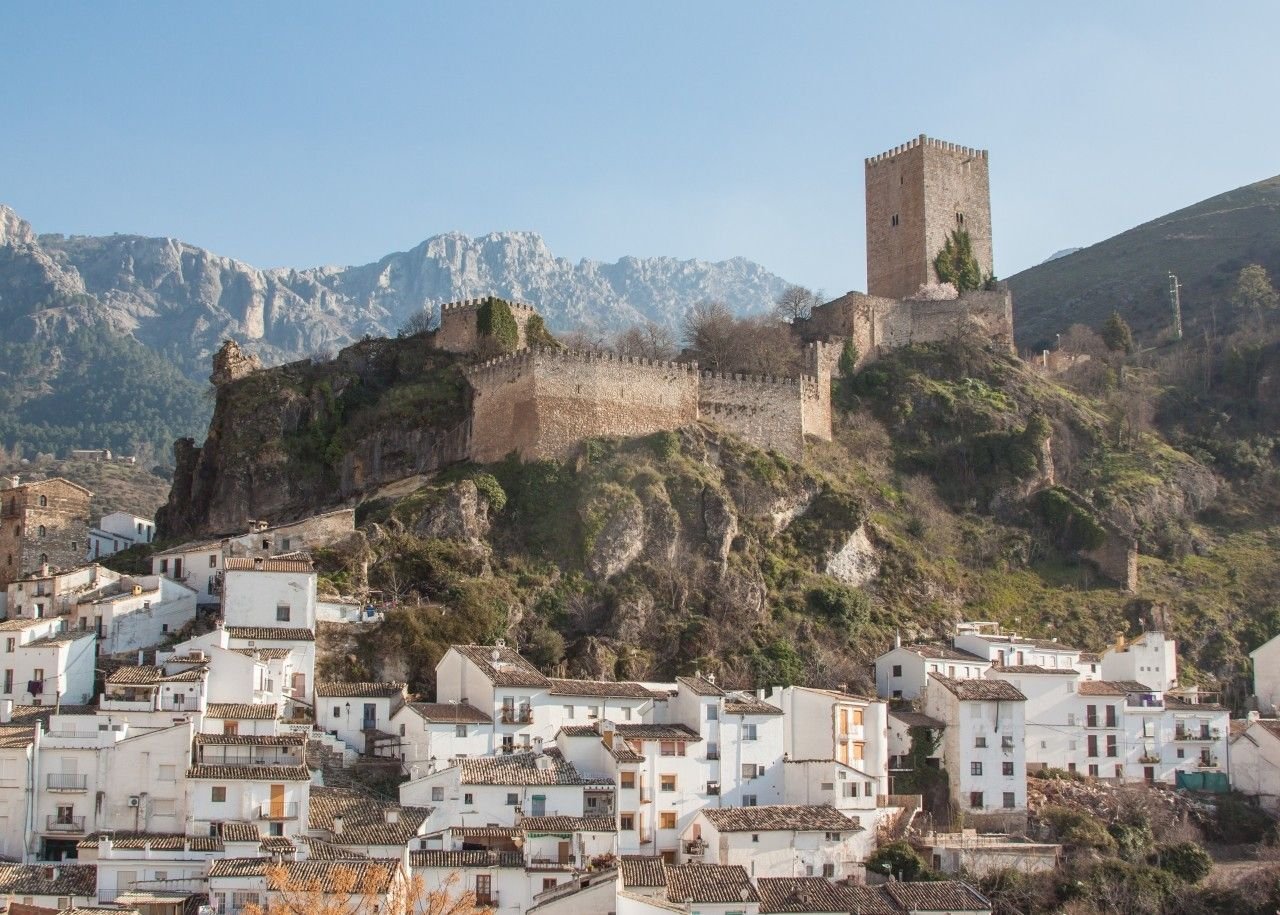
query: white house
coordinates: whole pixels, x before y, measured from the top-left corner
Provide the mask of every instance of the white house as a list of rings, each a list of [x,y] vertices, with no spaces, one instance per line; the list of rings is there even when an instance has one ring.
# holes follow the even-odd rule
[[[430,887],[450,886],[452,893],[474,892],[477,906],[512,915],[525,912],[531,903],[528,893],[528,880],[521,852],[513,850],[499,852],[482,849],[441,848],[412,851],[410,855],[412,875]]]
[[[877,790],[877,779],[870,774],[834,760],[810,759],[786,759],[784,766],[784,804],[799,806],[829,806],[856,818],[869,830],[875,827],[884,808],[880,806],[884,793]]]
[[[492,718],[475,707],[459,703],[431,703],[407,702],[391,714],[389,721],[391,732],[400,739],[393,744],[377,746],[378,755],[399,757],[404,764],[404,770],[412,776],[450,765],[453,759],[463,756],[483,756],[494,752]]]
[[[829,759],[850,766],[876,779],[877,793],[888,793],[887,703],[838,691],[795,686],[773,691],[768,700],[781,708],[785,716],[784,746],[787,757],[794,760]]]
[[[5,612],[9,618],[44,618],[56,616],[74,616],[77,603],[109,589],[122,576],[106,567],[94,563],[63,571],[46,568],[9,583],[6,588]]]
[[[341,739],[348,747],[361,753],[376,755],[379,748],[399,745],[397,735],[392,729],[392,718],[407,701],[406,684],[397,682],[362,682],[318,681],[315,686],[315,726]]]
[[[1274,814],[1280,813],[1280,720],[1251,717],[1245,725],[1230,741],[1232,788],[1256,799],[1262,808]]]
[[[1010,683],[1001,680],[983,679],[960,680],[931,675],[924,695],[924,713],[945,722],[942,747],[953,799],[972,823],[1007,828],[1026,821],[1026,772],[1024,708],[1026,697]]]
[[[95,833],[78,842],[78,861],[97,868],[98,903],[114,903],[123,894],[151,893],[167,897],[203,892],[209,862],[226,854],[223,839],[218,836],[195,836],[178,833],[153,833],[125,831]]]
[[[3,671],[0,699],[10,699],[21,705],[55,704],[59,701],[75,704],[90,702],[93,692],[96,636],[92,631],[73,631],[66,628],[66,617],[32,619],[12,619],[0,622],[0,667]]]
[[[99,653],[106,656],[136,653],[139,649],[154,647],[195,619],[197,610],[197,596],[194,590],[181,583],[159,576],[152,575],[135,578],[124,576],[112,585],[80,599],[73,610],[80,629],[95,629],[99,640]]]
[[[981,677],[991,665],[990,659],[951,646],[926,644],[902,645],[899,640],[892,649],[878,657],[874,662],[877,693],[881,698],[904,699],[915,699],[924,691],[928,676],[937,675],[955,679],[973,679]]]
[[[1280,706],[1280,635],[1277,635],[1250,652],[1253,668],[1254,695],[1261,715],[1268,718],[1275,717]]]
[[[209,833],[225,821],[250,821],[264,823],[268,835],[294,836],[306,830],[311,775],[303,758],[303,746],[291,742],[293,736],[225,735],[224,739],[244,742],[221,744],[203,743],[197,746],[198,758],[186,771],[191,819],[194,833]],[[232,758],[233,748],[249,745],[254,764],[220,761]],[[279,760],[259,765],[258,758]]]
[[[1036,666],[1052,669],[1066,668],[1073,669],[1079,664],[1081,653],[1079,649],[1060,643],[1055,639],[1041,639],[1010,632],[1004,632],[998,623],[977,621],[959,623],[952,641],[954,648],[975,654],[998,666]]]
[[[151,543],[154,537],[155,529],[154,520],[137,516],[123,511],[117,511],[102,516],[97,526],[90,529],[90,534],[88,558],[93,560],[103,556],[108,556],[138,544]]]
[[[1165,637],[1164,633],[1158,630],[1151,630],[1127,643],[1121,636],[1115,646],[1102,653],[1101,661],[1101,679],[1115,681],[1136,681],[1154,690],[1162,691],[1176,688],[1178,684],[1176,642]]]
[[[513,649],[499,641],[494,646],[454,645],[444,654],[436,668],[437,701],[441,703],[459,703],[473,706],[493,719],[494,746],[499,752],[509,752],[533,750],[535,736],[546,743],[553,739],[556,729],[550,726],[549,712],[544,712],[540,721],[535,717],[534,703],[550,691],[551,681]]]
[[[1009,682],[1027,698],[1024,708],[1026,764],[1029,771],[1038,771],[1048,768],[1075,771],[1080,762],[1084,743],[1084,713],[1086,705],[1077,691],[1081,673],[1074,667],[1049,668],[1037,665],[1015,665],[991,667],[988,677]]]
[[[314,629],[316,621],[316,574],[310,560],[291,558],[258,558],[229,558],[225,560],[222,609],[224,624],[229,627],[272,627]]]
[[[859,821],[832,807],[777,805],[739,808],[707,807],[700,811],[682,835],[682,860],[687,862],[743,866],[751,877],[821,876],[831,878],[862,877],[861,861],[875,844]]]
[[[198,603],[202,606],[220,604],[224,564],[224,540],[185,543],[152,555],[152,574],[163,576],[185,584],[196,592]]]

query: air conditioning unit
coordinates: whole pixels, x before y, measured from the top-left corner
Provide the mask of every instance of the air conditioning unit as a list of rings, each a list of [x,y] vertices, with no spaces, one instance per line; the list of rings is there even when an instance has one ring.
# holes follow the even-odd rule
[[[140,797],[135,795],[133,796],[129,796],[127,802],[127,806],[132,807],[140,807]]]

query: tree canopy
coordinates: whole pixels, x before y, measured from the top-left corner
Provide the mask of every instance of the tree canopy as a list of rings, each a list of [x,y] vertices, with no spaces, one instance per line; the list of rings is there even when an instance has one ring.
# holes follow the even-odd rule
[[[973,252],[971,238],[967,230],[957,229],[951,232],[942,249],[934,259],[934,268],[940,283],[952,283],[960,293],[981,288],[985,284],[981,269]]]

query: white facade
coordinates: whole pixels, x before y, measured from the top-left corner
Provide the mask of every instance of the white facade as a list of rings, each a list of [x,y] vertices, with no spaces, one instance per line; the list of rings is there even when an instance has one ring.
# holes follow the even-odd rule
[[[100,655],[130,654],[157,645],[195,619],[197,610],[197,596],[195,591],[183,584],[160,576],[153,575],[136,578],[123,577],[115,587],[106,590],[119,592],[83,599],[76,605],[75,612],[79,629],[94,629],[98,635]]]
[[[57,616],[74,616],[77,603],[110,589],[121,577],[118,573],[95,563],[64,571],[47,570],[10,583],[6,588],[6,610],[8,618],[47,618]]]
[[[408,774],[413,777],[446,767],[459,757],[488,755],[494,751],[492,718],[474,707],[452,703],[404,703],[389,718],[391,732],[401,738],[393,747],[379,750],[379,755],[399,755]]]
[[[682,835],[682,860],[694,863],[742,866],[752,878],[814,876],[836,879],[863,875],[861,863],[874,845],[874,836],[857,822],[830,808],[775,806],[732,811],[709,809],[700,811]]]
[[[987,658],[947,646],[935,645],[899,645],[877,658],[874,664],[877,693],[883,699],[916,699],[924,692],[929,675],[939,675],[954,679],[974,679],[983,676],[992,663]]]
[[[877,793],[888,794],[888,777],[887,704],[883,701],[868,699],[834,691],[793,686],[772,692],[768,700],[783,710],[785,718],[784,745],[787,756],[793,760],[835,760],[872,776],[876,781]]]
[[[1262,808],[1274,814],[1280,813],[1280,720],[1252,718],[1244,729],[1230,742],[1232,787],[1244,794],[1256,798]]]
[[[1280,635],[1277,635],[1249,653],[1253,664],[1253,675],[1254,691],[1259,711],[1263,717],[1275,717],[1280,706]]]
[[[120,510],[102,516],[96,528],[91,528],[87,558],[92,561],[101,557],[109,556],[138,544],[151,543],[154,537],[155,527],[153,519],[143,518]]]
[[[233,558],[226,561],[222,607],[224,624],[229,627],[282,627],[314,629],[316,621],[316,576],[309,561],[288,559],[245,559]]]
[[[64,703],[83,704],[92,700],[96,639],[93,632],[67,631],[65,617],[36,619],[11,619],[0,624],[0,699],[8,699],[19,705],[54,704],[60,698]]]
[[[407,696],[405,683],[351,683],[323,681],[316,685],[315,726],[333,735],[357,752],[374,754],[378,744],[377,733],[395,735],[392,729],[392,717],[405,703]],[[389,745],[395,743],[383,740],[382,744]]]
[[[163,576],[182,583],[195,590],[199,605],[220,604],[221,586],[224,569],[223,541],[208,542],[186,544],[152,555],[152,574]]]
[[[1154,690],[1162,691],[1177,688],[1178,682],[1175,640],[1167,639],[1161,631],[1149,631],[1130,642],[1121,641],[1114,647],[1104,652],[1101,658],[1101,679],[1115,681],[1136,681]]]

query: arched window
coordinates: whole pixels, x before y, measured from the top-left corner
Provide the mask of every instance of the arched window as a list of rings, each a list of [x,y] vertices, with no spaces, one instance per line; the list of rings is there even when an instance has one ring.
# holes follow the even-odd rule
[[[46,530],[45,526],[41,525],[38,528],[38,537],[43,538],[46,536]]]
[[[47,496],[41,495],[39,498],[39,503],[40,507],[47,507],[48,501]]]
[[[40,563],[43,565],[48,563],[48,554],[43,552],[40,556]]]

